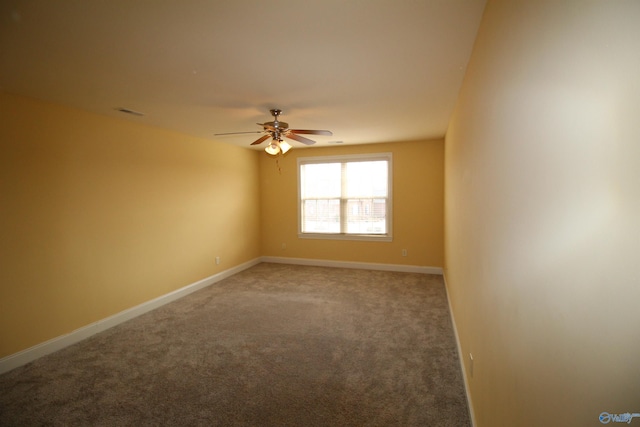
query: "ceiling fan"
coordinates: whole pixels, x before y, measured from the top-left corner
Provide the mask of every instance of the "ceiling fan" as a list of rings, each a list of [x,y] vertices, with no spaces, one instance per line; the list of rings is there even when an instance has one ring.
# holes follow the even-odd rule
[[[283,138],[288,138],[310,146],[316,142],[300,135],[316,135],[333,136],[332,132],[327,130],[319,130],[289,129],[288,123],[279,121],[278,118],[282,112],[280,109],[271,109],[270,112],[273,117],[273,121],[262,123],[256,123],[263,127],[263,131],[220,133],[214,135],[216,136],[253,133],[265,133],[250,145],[257,145],[270,138],[273,139],[265,149],[267,153],[274,156],[280,153],[284,154],[292,148]]]

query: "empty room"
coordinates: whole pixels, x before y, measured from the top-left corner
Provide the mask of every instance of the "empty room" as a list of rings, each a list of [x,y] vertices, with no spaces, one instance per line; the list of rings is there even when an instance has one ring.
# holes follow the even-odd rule
[[[640,2],[633,0],[527,1],[523,0],[219,1],[134,1],[13,0],[0,2],[0,426],[54,425],[493,426],[584,426],[640,424],[640,72]]]

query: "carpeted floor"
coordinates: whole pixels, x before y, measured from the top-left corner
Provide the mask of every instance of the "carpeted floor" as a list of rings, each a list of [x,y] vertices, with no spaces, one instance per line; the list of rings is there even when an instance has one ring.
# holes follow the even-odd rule
[[[0,376],[0,425],[5,426],[182,426],[470,426],[460,367],[442,277],[434,275],[271,264],[260,264],[234,276],[65,349]]]

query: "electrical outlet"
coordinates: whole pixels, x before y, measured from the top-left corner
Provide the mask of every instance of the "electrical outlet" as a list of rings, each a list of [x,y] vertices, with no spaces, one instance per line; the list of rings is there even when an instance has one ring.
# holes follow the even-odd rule
[[[287,249],[286,248],[286,243],[282,243],[281,248],[283,250]]]
[[[220,257],[218,255],[217,257],[216,255],[215,260],[216,265],[219,265],[221,261]]]
[[[401,251],[403,257],[406,257],[407,255],[407,249],[402,249],[402,253]]]
[[[471,378],[473,378],[474,374],[474,361],[472,353],[469,353],[469,373]]]

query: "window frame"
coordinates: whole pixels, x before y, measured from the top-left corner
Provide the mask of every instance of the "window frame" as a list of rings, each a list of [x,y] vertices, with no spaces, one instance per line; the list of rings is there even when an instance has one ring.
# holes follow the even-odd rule
[[[328,156],[297,157],[297,199],[298,237],[306,239],[348,240],[390,242],[393,241],[393,190],[393,157],[391,152],[384,152],[380,153],[356,154]],[[386,234],[366,234],[346,233],[342,232],[336,233],[316,233],[302,232],[302,199],[301,166],[307,164],[366,162],[369,161],[387,161],[388,172],[387,175],[387,183],[386,212],[385,216],[386,224]]]

